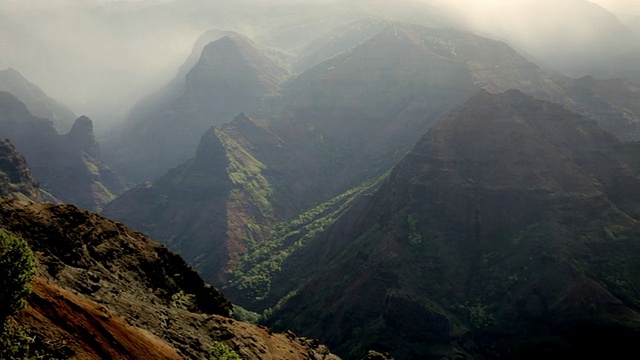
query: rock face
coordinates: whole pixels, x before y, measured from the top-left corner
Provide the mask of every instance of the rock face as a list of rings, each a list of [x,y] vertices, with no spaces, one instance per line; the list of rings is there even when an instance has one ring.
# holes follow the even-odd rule
[[[29,169],[23,156],[15,150],[14,146],[7,140],[0,140],[0,195],[11,197],[15,199],[30,200],[36,202],[42,201],[43,197],[36,181],[33,177]]]
[[[84,116],[77,119],[68,134],[59,135],[50,120],[33,116],[23,104],[11,94],[0,91],[0,136],[8,138],[25,157],[34,175],[38,180],[42,189],[65,202],[72,203],[89,210],[99,210],[116,195],[125,191],[126,187],[118,175],[101,163],[98,146],[94,137],[91,119]]]
[[[26,239],[36,255],[37,278],[34,284],[34,294],[28,297],[30,308],[21,314],[19,321],[38,337],[44,339],[39,346],[59,356],[83,358],[125,357],[135,359],[158,358],[203,358],[215,341],[224,342],[244,358],[291,359],[335,359],[326,348],[317,343],[289,335],[273,333],[268,329],[230,319],[231,304],[219,291],[207,284],[178,256],[140,233],[131,231],[121,224],[69,205],[35,204],[3,198],[0,202],[0,224],[5,230],[13,232]]]
[[[455,114],[438,122],[394,169],[379,190],[349,210],[325,232],[313,239],[300,255],[283,264],[281,276],[274,279],[275,284],[296,276],[303,279],[274,309],[272,323],[303,329],[306,335],[317,336],[347,358],[362,356],[367,348],[390,352],[396,358],[472,358],[476,356],[520,358],[533,358],[571,354],[600,357],[622,356],[640,333],[640,308],[638,304],[637,260],[632,254],[640,249],[637,224],[640,195],[636,145],[623,145],[588,119],[550,103],[534,99],[514,90],[495,95],[482,90]]]
[[[29,112],[35,116],[52,120],[55,127],[59,132],[67,132],[70,128],[76,116],[70,109],[47,96],[39,87],[30,82],[16,70],[9,68],[5,70],[0,70],[0,91],[5,91],[11,93],[27,106]]]
[[[287,71],[266,55],[249,40],[238,34],[230,34],[210,43],[204,47],[198,61],[184,77],[184,86],[180,85],[172,94],[157,95],[164,98],[162,102],[151,99],[137,107],[125,124],[118,142],[118,147],[111,156],[114,160],[115,168],[131,181],[137,182],[155,179],[168,170],[193,156],[201,136],[211,125],[229,122],[240,112],[254,113],[259,109],[263,98],[273,93],[277,87],[289,75]]]

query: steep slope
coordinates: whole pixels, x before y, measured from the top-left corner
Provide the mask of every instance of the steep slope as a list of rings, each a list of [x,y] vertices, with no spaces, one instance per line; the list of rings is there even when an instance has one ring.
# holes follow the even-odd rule
[[[355,185],[367,177],[386,170],[400,158],[436,120],[468,99],[477,89],[485,88],[491,91],[504,91],[510,88],[518,88],[532,95],[569,105],[573,103],[559,84],[559,79],[546,73],[505,44],[468,33],[450,29],[435,29],[406,24],[393,24],[349,51],[329,59],[306,71],[285,85],[281,96],[271,103],[271,107],[293,114],[274,121],[272,129],[288,142],[299,143],[301,148],[310,142],[327,162],[321,165],[326,176],[319,181],[334,195]]]
[[[290,216],[301,210],[292,181],[284,184],[284,180],[292,180],[299,174],[304,158],[296,158],[294,150],[260,123],[241,114],[232,123],[209,129],[202,138],[196,156],[189,161],[173,169],[155,182],[142,184],[127,192],[105,207],[103,214],[114,219],[124,221],[134,228],[148,233],[177,251],[198,268],[205,278],[218,284],[223,283],[232,260],[245,251],[248,244],[262,241],[276,220]],[[281,168],[272,169],[266,165],[280,160]],[[301,183],[311,180],[310,176],[295,179]]]
[[[210,126],[231,121],[239,112],[256,113],[264,97],[274,92],[279,84],[284,80],[288,72],[268,56],[248,39],[238,34],[230,34],[210,43],[204,47],[197,63],[184,75],[184,88],[175,99],[170,93],[164,102],[155,101],[147,102],[148,108],[138,107],[125,122],[119,139],[115,140],[114,154],[110,155],[116,165],[116,169],[130,180],[135,182],[151,180],[161,175],[169,169],[192,157],[197,147],[199,138]]]
[[[224,342],[244,358],[287,359],[335,359],[326,348],[313,341],[295,337],[291,334],[274,334],[268,329],[230,319],[231,304],[219,291],[207,284],[179,257],[140,233],[131,231],[121,224],[69,205],[35,204],[3,198],[0,202],[0,224],[3,229],[16,233],[26,239],[36,255],[37,279],[34,284],[35,292],[28,299],[31,307],[20,316],[20,323],[41,340],[40,346],[60,356],[92,359],[103,358],[204,358],[213,342]]]
[[[186,75],[198,62],[205,46],[225,36],[236,36],[236,33],[228,31],[210,30],[199,37],[194,46],[191,53],[184,62],[177,70],[175,75],[172,80],[163,87],[141,99],[130,109],[128,117],[132,119],[147,117],[151,113],[164,106],[168,103],[172,103],[176,101],[181,97],[185,90],[186,82]],[[112,145],[108,140],[106,145]],[[116,128],[115,132],[118,132]]]
[[[318,336],[348,358],[360,357],[366,347],[391,352],[397,358],[472,358],[476,356],[516,358],[535,358],[553,356],[619,357],[629,350],[640,331],[640,308],[636,300],[639,293],[636,253],[640,248],[637,223],[640,192],[637,163],[624,162],[630,149],[596,126],[595,122],[550,103],[536,100],[514,90],[497,95],[483,91],[468,101],[460,111],[436,124],[394,169],[377,193],[362,200],[322,234],[311,240],[302,255],[285,263],[275,284],[293,276],[305,279],[274,308],[270,324],[304,329],[306,335]]]
[[[98,146],[95,139],[91,120],[84,116],[77,119],[67,135],[59,135],[50,120],[33,116],[24,104],[11,94],[0,91],[0,136],[8,138],[25,157],[34,175],[40,182],[41,188],[63,201],[76,204],[84,209],[98,210],[117,195],[123,192],[126,188],[117,174],[101,163]]]
[[[175,348],[165,341],[147,331],[131,325],[122,317],[116,315],[97,303],[38,277],[32,282],[33,292],[29,297],[29,307],[19,315],[18,321],[25,330],[37,336],[37,340],[30,346],[57,358],[97,359],[125,357],[132,359],[183,359]]]
[[[24,156],[16,151],[14,146],[7,140],[0,140],[0,195],[22,200],[41,201],[43,197],[37,182],[33,177],[26,163]]]
[[[29,112],[38,117],[45,118],[52,120],[58,132],[67,132],[70,128],[76,118],[73,112],[65,106],[52,99],[48,96],[37,86],[30,82],[16,70],[9,68],[5,70],[0,70],[0,91],[5,91],[11,93],[27,106]]]

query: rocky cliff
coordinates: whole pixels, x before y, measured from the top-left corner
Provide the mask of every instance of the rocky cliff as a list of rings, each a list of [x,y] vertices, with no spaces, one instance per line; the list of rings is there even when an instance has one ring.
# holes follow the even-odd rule
[[[43,197],[37,182],[33,177],[24,157],[16,151],[14,146],[7,140],[0,140],[0,195],[14,198],[15,199],[30,200],[36,202],[42,201]]]

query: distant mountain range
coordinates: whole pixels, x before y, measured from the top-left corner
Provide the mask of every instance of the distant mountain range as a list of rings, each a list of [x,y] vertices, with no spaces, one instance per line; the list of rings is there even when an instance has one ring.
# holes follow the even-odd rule
[[[48,91],[49,95],[98,120],[108,120],[115,114],[123,113],[160,78],[165,79],[180,60],[188,54],[187,44],[209,29],[224,29],[246,34],[257,42],[279,50],[285,57],[296,58],[307,52],[311,43],[324,38],[344,25],[366,18],[444,28],[460,28],[495,39],[505,41],[539,65],[543,64],[571,76],[597,75],[590,70],[603,70],[612,65],[611,61],[637,47],[637,7],[630,3],[612,9],[618,16],[596,2],[587,0],[485,1],[481,2],[419,1],[408,0],[392,3],[374,0],[343,2],[324,1],[308,3],[239,1],[220,1],[216,2],[172,0],[160,2],[125,1],[76,4],[72,2],[8,3],[0,17],[0,40],[4,49],[0,62],[0,68],[15,67]],[[622,75],[634,70],[633,61],[614,65],[615,73]],[[118,53],[118,58],[104,56]]]
[[[77,116],[69,109],[55,100],[46,95],[38,86],[30,82],[16,70],[9,68],[5,70],[0,70],[0,90],[11,93],[27,106],[29,112],[35,116],[48,119],[52,121],[57,131],[61,133],[68,132]]]
[[[236,267],[239,256],[268,237],[276,224],[302,213],[388,171],[433,123],[457,107],[481,88],[497,93],[514,87],[534,96],[559,103],[573,110],[597,119],[603,127],[625,140],[635,140],[640,112],[634,105],[640,94],[637,87],[617,80],[572,79],[545,72],[505,44],[460,31],[425,28],[413,25],[396,24],[389,26],[355,46],[313,66],[280,86],[269,87],[271,96],[263,96],[261,112],[270,115],[261,120],[243,115],[228,124],[216,126],[203,136],[196,156],[153,182],[140,185],[108,205],[103,214],[147,233],[180,253],[199,268],[206,279],[222,287]],[[178,153],[177,145],[160,139],[181,139],[174,126],[203,118],[199,116],[185,117],[169,126],[149,116],[145,138],[156,143],[146,148],[142,139],[128,141],[138,148],[142,158],[128,157],[122,159],[144,174],[150,165],[165,161],[169,152]],[[233,38],[222,38],[205,47],[205,52],[231,42]],[[216,98],[215,93],[201,88],[202,96]],[[189,74],[212,68],[198,65]],[[348,41],[352,41],[352,32],[343,31]],[[179,105],[168,113],[181,113]],[[192,97],[196,90],[184,90]],[[199,61],[205,64],[206,54]],[[204,79],[216,77],[200,75]]]
[[[68,134],[59,135],[51,120],[34,116],[30,113],[25,104],[9,93],[0,91],[0,137],[9,139],[16,149],[24,155],[42,189],[64,202],[73,203],[85,209],[98,211],[118,194],[127,189],[120,177],[100,162],[100,154],[93,132],[92,120],[84,116],[77,118]]]

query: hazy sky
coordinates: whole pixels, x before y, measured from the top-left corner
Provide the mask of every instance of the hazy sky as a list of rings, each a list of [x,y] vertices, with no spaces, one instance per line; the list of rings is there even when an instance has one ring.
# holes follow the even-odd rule
[[[596,7],[584,6],[587,0],[398,0],[392,1],[370,0],[268,0],[210,0],[0,0],[0,68],[12,67],[21,72],[53,97],[70,106],[75,112],[106,121],[119,116],[142,95],[166,82],[189,53],[196,39],[207,30],[216,28],[236,30],[250,36],[262,32],[261,40],[282,29],[281,21],[294,30],[297,22],[310,24],[315,10],[322,20],[344,16],[345,9],[366,9],[369,15],[413,16],[410,21],[420,21],[421,12],[401,11],[405,7],[415,6],[420,3],[447,9],[457,14],[457,26],[465,26],[484,35],[504,39],[536,56],[552,61],[556,51],[561,62],[568,43],[575,47],[577,52],[592,49],[601,42],[615,43],[624,31],[623,24],[640,14],[640,0],[592,0],[617,15],[620,20],[607,13],[602,14]],[[276,9],[276,4],[290,4],[282,11]],[[298,5],[313,4],[306,12]]]

